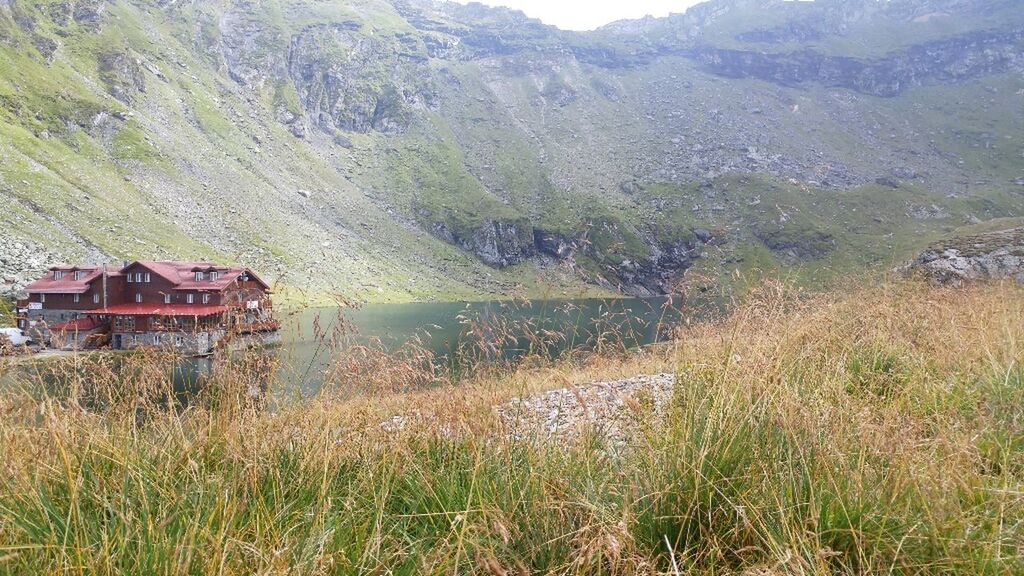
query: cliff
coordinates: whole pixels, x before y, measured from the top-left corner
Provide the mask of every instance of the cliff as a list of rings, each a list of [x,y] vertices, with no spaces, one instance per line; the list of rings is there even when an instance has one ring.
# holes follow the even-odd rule
[[[479,297],[488,292],[526,291],[660,293],[686,283],[729,288],[737,273],[788,269],[810,283],[908,255],[967,222],[1024,214],[1024,13],[1010,0],[820,0],[812,3],[765,0],[715,0],[667,18],[620,22],[587,34],[561,31],[510,10],[423,0],[142,2],[0,0],[0,222],[11,241],[0,255],[0,275],[10,288],[32,270],[54,261],[148,258],[238,259],[291,286],[382,299]]]

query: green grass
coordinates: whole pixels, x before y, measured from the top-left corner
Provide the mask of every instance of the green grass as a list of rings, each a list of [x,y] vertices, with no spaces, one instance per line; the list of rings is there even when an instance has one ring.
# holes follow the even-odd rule
[[[14,302],[4,297],[0,297],[0,326],[15,326],[14,306]]]
[[[394,199],[404,203],[406,210],[416,215],[427,225],[444,224],[463,237],[470,237],[473,231],[489,220],[521,220],[521,216],[489,192],[465,168],[461,150],[448,139],[437,141],[425,141],[416,143],[402,150],[396,150],[388,154],[385,162],[386,180],[401,195]]]
[[[768,284],[724,321],[693,325],[657,354],[518,368],[406,396],[375,393],[346,402],[328,395],[266,413],[245,394],[249,380],[272,374],[275,367],[256,356],[215,372],[207,395],[183,412],[162,409],[168,357],[121,356],[121,379],[110,383],[105,360],[76,359],[98,372],[80,378],[51,363],[48,373],[77,383],[41,401],[14,386],[0,391],[5,482],[0,484],[0,574],[49,573],[74,568],[88,573],[515,574],[709,574],[755,572],[854,574],[1013,574],[1024,569],[1020,546],[1024,521],[1023,338],[1024,300],[1019,287],[1004,285],[953,291],[915,284],[886,284],[841,295],[811,296]],[[594,432],[575,440],[509,439],[493,421],[492,403],[527,392],[548,374],[556,387],[580,377],[662,366],[667,362],[677,374],[676,394],[660,417],[641,401],[632,405],[633,423],[620,443]],[[383,432],[379,423],[399,412],[411,423],[400,433]],[[396,366],[384,380],[414,377]]]

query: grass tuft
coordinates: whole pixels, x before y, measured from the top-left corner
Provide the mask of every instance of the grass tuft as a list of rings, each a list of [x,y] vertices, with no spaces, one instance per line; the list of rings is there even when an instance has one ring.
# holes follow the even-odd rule
[[[425,372],[414,343],[389,361],[371,352],[333,360],[325,392],[308,400],[267,406],[265,391],[279,385],[274,355],[252,354],[217,369],[189,404],[175,403],[168,372],[174,360],[152,355],[121,357],[117,369],[104,357],[77,358],[42,369],[10,372],[0,395],[0,572],[299,574],[395,573],[400,574],[1011,574],[1024,572],[1024,296],[1017,285],[984,285],[958,290],[893,281],[843,294],[812,295],[775,284],[763,285],[723,319],[684,324],[659,348],[506,363],[490,369]],[[531,392],[668,368],[678,375],[674,396],[664,412],[636,401],[634,425],[618,439],[590,433],[571,440],[533,436],[511,439],[495,417],[493,406]]]

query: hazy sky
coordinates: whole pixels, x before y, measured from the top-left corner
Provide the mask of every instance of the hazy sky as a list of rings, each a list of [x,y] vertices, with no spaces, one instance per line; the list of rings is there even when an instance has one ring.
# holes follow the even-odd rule
[[[616,20],[640,18],[646,15],[664,16],[672,12],[684,12],[687,7],[697,4],[702,0],[477,0],[484,4],[495,6],[505,6],[523,11],[529,16],[540,19],[547,24],[570,30],[590,30]],[[462,3],[467,3],[471,0],[456,0]]]

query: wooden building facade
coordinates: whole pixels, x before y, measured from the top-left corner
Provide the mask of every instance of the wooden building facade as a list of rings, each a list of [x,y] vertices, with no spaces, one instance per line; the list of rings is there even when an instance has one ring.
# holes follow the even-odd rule
[[[145,346],[174,347],[190,353],[207,353],[230,336],[275,333],[279,326],[274,318],[269,286],[249,269],[201,262],[157,261],[136,261],[115,271],[99,268],[54,268],[43,278],[27,287],[28,298],[18,303],[19,325],[27,333],[32,330],[46,338],[52,333],[62,333],[64,341],[81,341],[81,338],[69,338],[67,332],[89,325],[91,332],[107,334],[110,348],[129,349]]]

